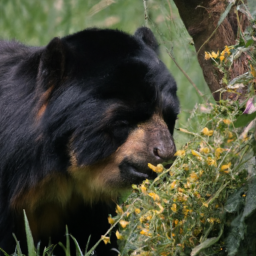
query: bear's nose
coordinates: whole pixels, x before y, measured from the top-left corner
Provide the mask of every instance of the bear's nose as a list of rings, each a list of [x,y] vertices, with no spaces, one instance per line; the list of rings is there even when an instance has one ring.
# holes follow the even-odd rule
[[[154,139],[151,143],[152,147],[152,154],[155,159],[155,161],[160,162],[168,161],[169,160],[173,158],[176,151],[176,149],[172,136],[168,130],[166,129],[162,130],[158,130],[158,131],[154,133]]]

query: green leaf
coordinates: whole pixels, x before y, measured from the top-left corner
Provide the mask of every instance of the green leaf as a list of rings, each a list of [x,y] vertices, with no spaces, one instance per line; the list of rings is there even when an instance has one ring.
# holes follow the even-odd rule
[[[248,190],[245,203],[244,211],[233,220],[231,224],[231,228],[226,240],[226,247],[228,252],[228,256],[233,256],[237,255],[241,241],[245,239],[246,240],[248,239],[244,236],[246,236],[248,228],[245,224],[245,220],[254,213],[255,215],[256,209],[256,197],[255,193],[256,189],[256,176],[254,176],[249,180],[248,185]]]
[[[240,195],[243,194],[246,189],[245,187],[242,187],[230,196],[229,197],[224,207],[227,212],[232,213],[239,211],[239,210],[244,203],[244,198]]]
[[[71,255],[70,250],[70,242],[68,230],[68,228],[66,225],[66,247],[65,252],[66,256],[70,256]]]
[[[88,238],[85,250],[85,252],[86,254],[88,250],[91,237],[91,234]]]
[[[15,238],[16,245],[16,249],[15,250],[17,251],[17,255],[20,256],[22,256],[23,255],[21,249],[20,244],[15,235],[16,234],[13,234],[14,240]]]
[[[27,241],[28,251],[28,256],[36,256],[36,252],[35,250],[33,237],[30,229],[28,220],[24,209],[23,211],[24,215],[25,229]]]
[[[229,3],[229,4],[226,9],[222,14],[220,17],[219,21],[218,22],[218,27],[220,25],[227,16],[231,9],[234,4],[235,3]]]
[[[75,244],[76,248],[76,256],[83,256],[82,250],[81,249],[79,245],[77,240],[71,235],[70,236],[73,240]]]
[[[11,256],[4,251],[4,250],[0,248],[0,251],[6,256]]]
[[[253,41],[255,40],[252,39],[248,40],[245,46],[246,48],[250,46],[255,42]]]
[[[198,255],[201,251],[211,246],[217,242],[218,242],[218,241],[222,235],[224,227],[224,225],[223,225],[218,236],[219,237],[215,237],[207,239],[203,242],[201,243],[192,250],[191,255],[192,256]]]
[[[237,118],[237,119],[234,123],[234,125],[237,129],[238,127],[242,127],[246,126],[249,123],[256,118],[256,112],[255,112],[251,114],[243,114]]]
[[[244,238],[244,228],[242,222],[242,214],[240,214],[233,220],[231,224],[231,228],[229,233],[226,239],[226,247],[228,252],[228,256],[235,256],[239,248],[241,240]]]
[[[244,219],[249,217],[251,214],[255,212],[256,208],[256,193],[255,195],[256,189],[256,176],[253,176],[249,181],[248,186],[248,190],[246,198],[246,204],[244,209],[243,216]]]

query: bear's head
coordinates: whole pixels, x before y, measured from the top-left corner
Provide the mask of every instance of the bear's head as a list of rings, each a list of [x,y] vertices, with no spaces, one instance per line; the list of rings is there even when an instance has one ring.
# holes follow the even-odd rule
[[[166,162],[172,158],[175,152],[175,145],[173,139],[173,132],[176,118],[179,111],[179,103],[176,95],[177,87],[173,78],[157,55],[158,45],[153,33],[147,28],[139,28],[133,37],[121,31],[90,29],[59,39],[55,38],[42,50],[37,81],[38,94],[40,98],[36,114],[37,119],[53,145],[59,152],[60,160],[68,159],[68,174],[77,182],[77,186],[86,187],[87,193],[106,193],[121,190],[146,179],[154,178],[155,174],[148,167],[148,163],[155,164]],[[87,192],[89,186],[91,192]]]

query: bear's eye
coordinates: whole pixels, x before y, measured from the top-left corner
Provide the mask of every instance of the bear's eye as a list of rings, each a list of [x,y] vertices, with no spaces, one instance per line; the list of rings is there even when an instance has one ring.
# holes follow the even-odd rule
[[[114,126],[119,126],[120,128],[120,126],[124,127],[125,126],[129,126],[130,125],[129,121],[125,120],[119,120],[115,122]]]

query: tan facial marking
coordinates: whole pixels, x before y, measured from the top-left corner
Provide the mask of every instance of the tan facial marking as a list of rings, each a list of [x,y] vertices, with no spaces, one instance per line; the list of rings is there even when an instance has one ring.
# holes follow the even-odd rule
[[[119,165],[126,157],[135,158],[141,161],[145,161],[148,156],[148,135],[149,131],[157,129],[168,129],[166,124],[159,115],[155,114],[149,121],[138,125],[138,127],[130,133],[127,139],[112,155],[96,164],[89,166],[77,166],[77,162],[75,152],[71,150],[70,156],[72,165],[68,170],[75,182],[77,193],[82,194],[85,201],[93,201],[102,198],[112,200],[123,190],[117,185],[121,178],[120,173]]]

